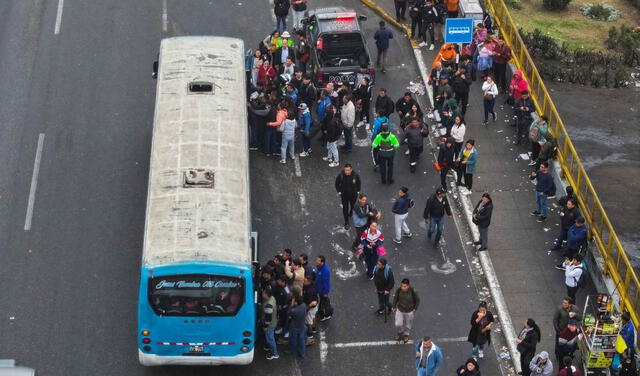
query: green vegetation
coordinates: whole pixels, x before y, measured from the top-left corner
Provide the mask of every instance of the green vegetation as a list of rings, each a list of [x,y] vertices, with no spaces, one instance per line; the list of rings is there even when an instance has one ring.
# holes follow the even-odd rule
[[[510,8],[513,9],[520,10],[523,8],[522,3],[518,0],[504,0],[505,4]]]
[[[566,8],[571,1],[572,0],[543,0],[543,5],[546,9],[551,10],[561,10]]]
[[[594,20],[605,21],[613,21],[620,18],[620,13],[616,9],[609,5],[605,3],[584,3],[580,8],[580,12],[585,16],[589,18]]]
[[[609,29],[609,36],[605,43],[607,48],[618,50],[622,52],[624,64],[631,66],[636,66],[640,65],[640,54],[637,52],[640,47],[640,32],[632,29],[624,25],[622,25],[619,29],[613,26]]]

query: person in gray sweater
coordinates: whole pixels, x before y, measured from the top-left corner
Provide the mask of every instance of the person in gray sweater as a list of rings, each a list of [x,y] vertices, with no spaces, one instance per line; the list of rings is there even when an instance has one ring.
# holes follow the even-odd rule
[[[295,154],[294,150],[295,144],[295,131],[298,126],[295,117],[295,112],[288,112],[287,119],[282,122],[278,130],[282,133],[281,152],[281,158],[280,163],[285,165],[286,161],[287,149],[292,160],[295,158]]]
[[[412,118],[409,122],[404,130],[404,137],[403,141],[406,141],[409,149],[410,163],[410,172],[413,173],[416,171],[416,166],[420,156],[423,151],[423,139],[428,136],[428,130],[422,122],[417,118]]]

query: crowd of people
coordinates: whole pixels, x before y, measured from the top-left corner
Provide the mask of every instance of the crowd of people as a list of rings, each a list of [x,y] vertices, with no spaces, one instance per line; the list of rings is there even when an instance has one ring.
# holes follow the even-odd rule
[[[310,50],[298,18],[294,19],[295,39],[286,31],[287,3],[299,11],[307,0],[276,0],[277,29],[261,41],[252,58],[249,97],[250,149],[262,151],[266,156],[276,155],[276,146],[280,145],[280,163],[287,164],[287,158],[308,157],[312,152],[312,140],[317,133],[327,152],[323,159],[331,168],[340,166],[340,155],[352,152],[356,130],[363,127],[370,131],[372,161],[382,184],[394,184],[394,161],[396,153],[405,144],[409,171],[414,174],[424,148],[423,139],[429,135],[428,112],[436,120],[433,125],[443,136],[437,143],[437,161],[434,166],[440,173],[440,186],[426,201],[422,217],[428,226],[427,237],[438,248],[444,230],[445,216],[451,218],[452,212],[447,196],[447,176],[455,170],[462,194],[471,194],[479,157],[474,140],[467,137],[466,115],[471,85],[480,78],[484,111],[483,126],[497,121],[495,103],[501,94],[513,111],[514,144],[529,145],[531,179],[535,183],[536,209],[530,213],[541,223],[548,218],[547,200],[555,195],[556,188],[550,170],[557,146],[545,116],[536,116],[527,81],[517,69],[507,81],[507,64],[511,57],[511,49],[494,31],[490,15],[485,13],[482,22],[475,26],[472,43],[460,46],[442,43],[434,61],[428,82],[434,101],[434,108],[423,110],[411,92],[407,92],[394,101],[384,87],[372,93],[372,77],[366,64],[361,66],[354,86],[339,84],[316,87],[308,68]],[[295,257],[286,249],[262,268],[262,317],[267,345],[267,359],[279,358],[278,344],[289,343],[290,351],[305,357],[305,345],[312,345],[317,320],[325,321],[331,318],[332,310],[328,295],[330,290],[330,273],[323,255],[315,259],[316,268],[311,267],[305,254]],[[346,163],[335,179],[335,189],[340,198],[345,230],[355,229],[351,250],[365,265],[367,278],[373,281],[378,300],[377,314],[386,316],[394,313],[395,341],[409,342],[413,320],[420,303],[419,294],[407,278],[402,278],[398,288],[384,246],[385,238],[379,225],[382,214],[363,191],[362,181],[352,165]],[[587,230],[572,188],[567,186],[566,193],[559,201],[560,231],[551,250],[562,252],[563,260],[556,268],[564,271],[567,296],[554,314],[555,347],[554,352],[560,375],[581,376],[573,360],[580,334],[578,328],[581,317],[576,306],[576,293],[586,278],[584,259],[587,242]],[[403,22],[407,11],[411,20],[411,37],[433,50],[444,18],[458,16],[459,0],[395,0],[396,20]],[[532,318],[526,320],[516,339],[523,375],[552,375],[554,362],[547,351],[536,352],[542,331]],[[471,344],[471,356],[455,373],[464,376],[480,376],[479,359],[483,359],[485,346],[491,343],[491,329],[496,320],[485,301],[471,314],[468,340]],[[390,209],[394,219],[393,241],[399,245],[413,235],[405,219],[415,204],[408,187],[402,186]],[[442,351],[428,336],[415,345],[417,375],[436,376],[443,362]],[[472,220],[481,236],[474,245],[478,251],[488,250],[488,232],[494,207],[490,194],[485,192],[472,211]],[[382,21],[374,39],[378,48],[378,63],[385,72],[387,51],[392,34]],[[621,375],[633,375],[633,330],[626,329],[629,350],[621,355]],[[393,133],[391,118],[397,116],[400,136]],[[344,149],[338,150],[338,141],[344,137]],[[296,137],[301,139],[301,151],[296,149]],[[626,313],[626,327],[631,324]]]

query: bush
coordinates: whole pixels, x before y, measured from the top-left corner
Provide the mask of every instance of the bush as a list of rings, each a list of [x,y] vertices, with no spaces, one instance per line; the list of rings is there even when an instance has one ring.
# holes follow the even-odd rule
[[[504,0],[505,4],[510,8],[518,10],[522,9],[522,5],[519,0]]]
[[[605,3],[584,3],[580,8],[580,12],[585,16],[591,19],[605,21],[612,21],[620,18],[620,13],[616,9],[609,5]]]
[[[543,0],[543,5],[546,9],[551,10],[561,10],[566,8],[567,6],[571,1],[572,0]]]
[[[623,25],[618,29],[614,26],[609,29],[609,36],[605,43],[607,48],[621,52],[623,56],[623,61],[626,65],[633,66],[640,65],[640,57],[637,50],[640,48],[640,31],[635,30]]]

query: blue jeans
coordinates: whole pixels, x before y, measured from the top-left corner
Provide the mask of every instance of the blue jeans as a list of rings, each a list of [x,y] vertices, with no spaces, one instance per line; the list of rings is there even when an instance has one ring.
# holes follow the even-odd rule
[[[297,352],[300,357],[304,358],[306,354],[306,329],[299,332],[292,330],[289,333],[289,340],[290,350],[292,353]]]
[[[289,153],[289,156],[293,159],[295,158],[294,147],[295,145],[295,141],[294,137],[288,138],[283,136],[282,138],[281,149],[281,155],[280,157],[281,161],[286,161],[287,149]]]
[[[309,135],[302,134],[302,147],[304,152],[308,152],[311,148],[311,140]]]
[[[484,349],[484,344],[478,344],[472,347],[472,356],[474,356],[474,357],[478,355],[479,351],[483,351]]]
[[[282,16],[276,15],[276,29],[281,33],[287,29],[286,21],[287,15]]]
[[[377,247],[367,248],[369,247],[365,246],[363,252],[367,268],[367,277],[371,277],[373,275],[373,271],[375,267],[378,260],[377,251]]]
[[[542,214],[540,215],[546,217],[547,215],[547,195],[541,192],[536,192],[536,195],[537,211]]]
[[[444,216],[440,217],[430,217],[428,229],[428,236],[431,237],[431,235],[437,227],[437,229],[433,244],[437,246],[437,244],[438,244],[444,229]]]
[[[496,115],[494,111],[495,98],[490,100],[485,99],[483,100],[484,108],[484,122],[488,122],[488,115],[491,113],[495,120],[496,116]]]
[[[265,331],[265,338],[268,345],[271,350],[272,354],[277,357],[278,356],[279,356],[277,348],[277,346],[275,338],[275,328],[267,328]]]
[[[351,151],[353,146],[352,142],[353,136],[353,129],[346,129],[346,127],[343,131],[345,139],[345,150],[347,151]]]
[[[418,368],[417,371],[417,376],[429,376],[427,372],[427,369],[425,368]]]
[[[274,127],[268,126],[265,129],[265,154],[272,154],[275,152],[276,138],[276,132]]]

